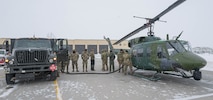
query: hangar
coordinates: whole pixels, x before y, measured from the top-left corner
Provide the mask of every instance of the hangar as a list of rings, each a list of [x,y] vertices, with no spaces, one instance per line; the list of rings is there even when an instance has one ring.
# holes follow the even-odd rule
[[[92,49],[96,52],[94,53],[97,54],[101,52],[101,50],[105,49],[108,50],[109,50],[109,47],[107,41],[103,39],[68,39],[68,49],[71,53],[73,49],[74,51],[75,49],[78,53],[82,53],[84,49],[88,49],[88,51],[91,51]],[[126,41],[128,40],[124,41],[117,45],[113,45],[114,48],[117,49],[129,49],[128,46],[128,41]],[[0,38],[0,48],[3,48],[3,42],[8,39],[10,38]],[[111,40],[112,43],[116,42],[118,40]]]

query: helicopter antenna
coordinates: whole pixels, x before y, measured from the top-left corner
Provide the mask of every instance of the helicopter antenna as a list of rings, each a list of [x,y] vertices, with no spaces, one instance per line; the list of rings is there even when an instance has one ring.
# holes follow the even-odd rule
[[[169,39],[169,35],[168,33],[166,37],[167,39],[168,41]]]
[[[130,37],[134,35],[147,28],[151,26],[149,25],[151,25],[156,21],[157,21],[164,15],[179,5],[185,1],[187,0],[177,0],[176,2],[171,5],[166,9],[156,16],[154,18],[150,19],[149,20],[149,21],[142,26],[133,31],[122,38],[113,44],[117,44]],[[150,35],[152,36],[151,33]]]
[[[182,34],[184,32],[182,31],[176,38],[175,40],[178,40]]]

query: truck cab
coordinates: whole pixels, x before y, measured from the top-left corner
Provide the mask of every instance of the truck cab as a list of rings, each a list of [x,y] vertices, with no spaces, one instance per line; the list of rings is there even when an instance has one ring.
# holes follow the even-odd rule
[[[58,74],[57,67],[57,57],[55,53],[53,52],[54,50],[54,46],[55,44],[53,39],[41,38],[19,38],[17,39],[12,39],[8,40],[5,47],[7,47],[6,50],[8,50],[9,53],[10,54],[5,57],[5,64],[6,66],[4,67],[5,71],[6,81],[7,84],[12,84],[16,81],[14,80],[33,80],[37,78],[45,78],[49,80],[54,80],[56,79]]]

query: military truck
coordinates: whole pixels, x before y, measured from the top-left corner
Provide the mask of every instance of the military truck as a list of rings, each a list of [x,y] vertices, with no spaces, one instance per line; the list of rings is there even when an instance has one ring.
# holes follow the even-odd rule
[[[6,41],[6,51],[7,49],[9,53],[10,54],[5,57],[5,64],[6,62],[5,71],[6,83],[9,84],[14,84],[15,80],[34,80],[37,78],[44,78],[48,80],[52,80],[52,81],[56,80],[58,74],[57,65],[57,56],[55,52],[54,52],[57,48],[55,39],[39,38],[20,38],[18,39],[11,39]]]

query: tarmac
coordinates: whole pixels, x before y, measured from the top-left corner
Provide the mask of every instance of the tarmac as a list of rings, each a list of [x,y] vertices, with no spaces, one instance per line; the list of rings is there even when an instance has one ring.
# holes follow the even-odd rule
[[[203,78],[199,81],[197,81],[192,78],[183,78],[178,76],[174,76],[162,74],[159,74],[160,79],[156,81],[150,81],[150,80],[128,74],[129,75],[125,75],[119,72],[109,73],[109,71],[102,71],[101,60],[98,56],[95,60],[95,71],[90,71],[90,64],[89,62],[88,72],[83,72],[82,67],[81,60],[80,58],[78,62],[79,66],[79,72],[72,72],[71,65],[69,68],[69,72],[72,74],[60,73],[60,77],[58,77],[56,81],[39,80],[29,81],[17,81],[17,83],[11,86],[13,88],[6,89],[7,86],[5,80],[4,70],[0,68],[0,100],[15,100],[13,99],[20,100],[53,100],[141,100],[141,99],[145,100],[149,99],[150,100],[209,100],[213,98],[213,75],[212,71],[208,71],[202,70]],[[135,73],[142,74],[148,76],[152,75],[156,72],[149,71],[145,71],[138,71]],[[115,59],[115,69],[118,69],[118,65]]]

